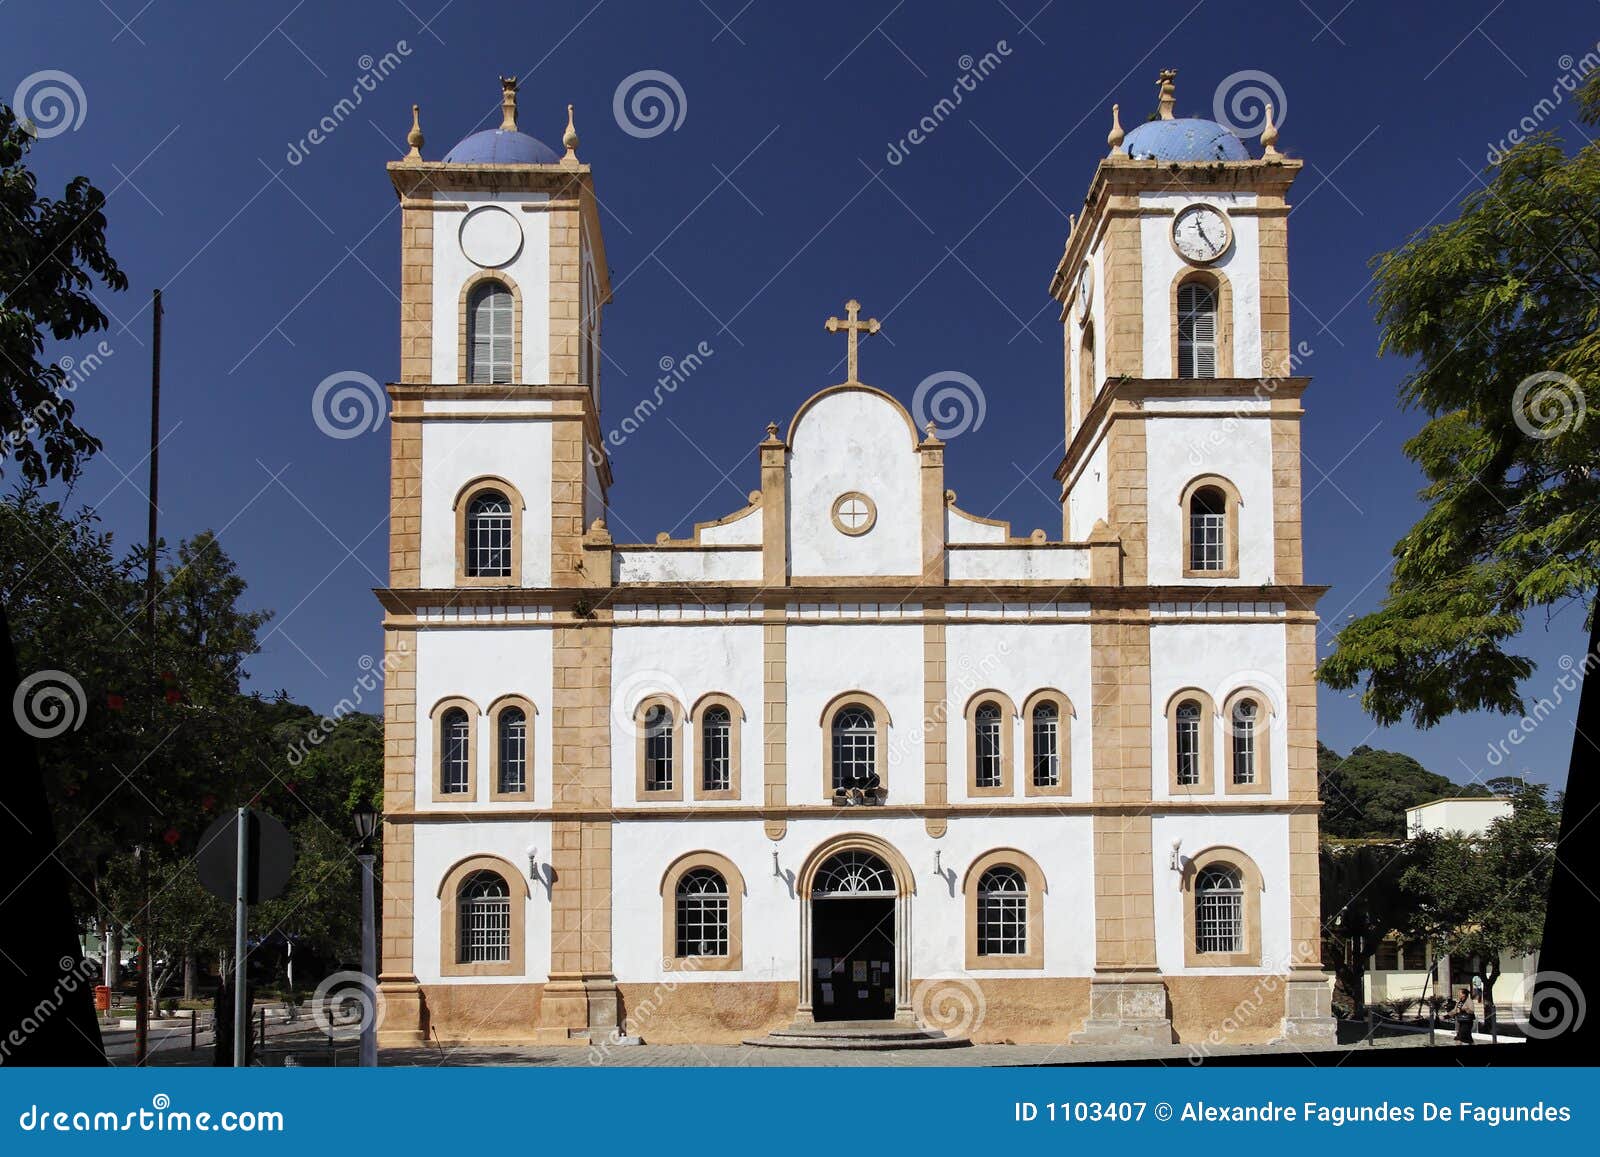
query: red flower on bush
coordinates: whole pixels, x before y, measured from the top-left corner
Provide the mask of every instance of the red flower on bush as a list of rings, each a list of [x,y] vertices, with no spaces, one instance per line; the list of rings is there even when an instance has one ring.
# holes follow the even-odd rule
[[[175,845],[181,837],[177,829],[173,827],[169,827],[163,834],[164,841],[169,845]]]
[[[112,693],[108,693],[106,697],[107,707],[113,711],[119,711],[123,709],[125,702],[123,695]]]

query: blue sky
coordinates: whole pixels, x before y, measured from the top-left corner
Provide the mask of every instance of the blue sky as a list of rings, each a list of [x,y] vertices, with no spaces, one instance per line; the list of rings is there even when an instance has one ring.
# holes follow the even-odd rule
[[[214,527],[250,583],[249,602],[275,611],[251,685],[325,708],[346,694],[382,643],[373,588],[386,576],[387,429],[349,440],[326,437],[312,420],[311,393],[327,376],[349,370],[392,381],[398,366],[398,214],[383,164],[404,152],[412,102],[421,103],[427,157],[498,119],[499,73],[522,77],[521,128],[557,145],[570,101],[601,199],[616,299],[606,314],[605,424],[654,388],[660,364],[706,344],[714,353],[661,414],[614,453],[613,534],[638,541],[734,510],[759,480],[753,445],[816,389],[841,379],[841,348],[821,323],[853,295],[885,328],[862,346],[862,377],[905,400],[929,373],[959,370],[982,385],[988,412],[947,454],[947,481],[968,510],[1060,532],[1052,470],[1061,457],[1061,338],[1046,286],[1104,144],[1113,100],[1129,129],[1154,111],[1156,71],[1178,68],[1178,113],[1209,116],[1224,78],[1258,69],[1282,95],[1280,149],[1305,161],[1290,222],[1294,341],[1308,347],[1304,477],[1308,581],[1325,583],[1323,652],[1341,620],[1374,607],[1386,584],[1390,547],[1416,517],[1418,474],[1399,452],[1422,418],[1395,405],[1402,363],[1377,359],[1367,260],[1432,221],[1448,219],[1479,178],[1489,152],[1528,116],[1579,140],[1569,104],[1535,112],[1600,40],[1594,2],[1551,0],[1537,10],[1485,0],[1122,3],[1114,6],[1019,0],[925,4],[684,0],[477,4],[420,0],[238,6],[155,0],[11,2],[0,8],[0,96],[44,69],[70,74],[74,127],[40,141],[31,159],[47,192],[81,171],[109,193],[110,243],[133,285],[108,299],[110,355],[77,389],[80,418],[106,442],[75,491],[127,543],[143,536],[150,289],[166,287],[162,528],[169,540]],[[1484,716],[1452,718],[1429,732],[1374,728],[1352,697],[1322,692],[1321,737],[1340,751],[1361,743],[1403,750],[1456,780],[1519,771],[1554,784],[1566,778],[1574,698],[1497,763],[1489,755],[1516,721]],[[651,137],[626,133],[612,111],[619,84],[644,69],[668,73],[682,91],[681,124]],[[1540,664],[1527,689],[1548,694],[1586,643],[1576,604],[1532,621],[1522,646]],[[994,51],[1002,60],[921,144],[890,154],[977,59]],[[307,135],[388,53],[398,62],[317,145]],[[97,338],[58,351],[82,359]]]

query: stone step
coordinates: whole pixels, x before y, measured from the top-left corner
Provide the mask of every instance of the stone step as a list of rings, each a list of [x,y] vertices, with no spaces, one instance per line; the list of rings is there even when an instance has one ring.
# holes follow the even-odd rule
[[[971,1046],[968,1038],[950,1036],[941,1031],[887,1021],[839,1021],[816,1023],[798,1023],[774,1030],[767,1037],[744,1040],[744,1044],[757,1047],[801,1049],[880,1050],[957,1048]]]

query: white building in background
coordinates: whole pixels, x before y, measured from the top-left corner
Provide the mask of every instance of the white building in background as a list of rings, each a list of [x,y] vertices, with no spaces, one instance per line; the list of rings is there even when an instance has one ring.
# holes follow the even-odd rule
[[[1438,994],[1452,998],[1460,987],[1474,983],[1468,963],[1453,964],[1448,954],[1440,957],[1435,971],[1430,971],[1430,953],[1426,944],[1406,944],[1393,937],[1381,944],[1371,960],[1364,981],[1367,1003],[1376,1004],[1407,1000],[1420,1002]],[[1406,809],[1407,839],[1424,834],[1484,835],[1495,820],[1511,816],[1513,805],[1508,797],[1446,797]],[[1494,988],[1495,1002],[1502,1018],[1528,1006],[1538,963],[1538,952],[1522,956],[1501,955],[1501,971]]]
[[[601,312],[611,293],[593,178],[569,118],[564,156],[517,130],[515,82],[506,82],[504,123],[428,161],[415,128],[411,155],[389,166],[402,216],[402,358],[392,396],[391,579],[381,592],[388,658],[382,978],[387,1044],[436,1040],[596,1042],[622,1027],[651,1041],[737,1041],[792,1023],[847,1019],[951,1028],[985,1041],[1331,1040],[1330,983],[1320,964],[1314,607],[1323,590],[1302,577],[1300,427],[1306,379],[1291,376],[1286,194],[1302,163],[1279,155],[1270,122],[1259,158],[1218,123],[1175,117],[1172,74],[1162,74],[1158,117],[1112,137],[1051,277],[1065,352],[1060,534],[1022,533],[956,506],[940,430],[858,375],[857,340],[877,330],[853,301],[827,328],[847,338],[847,380],[820,389],[779,372],[761,387],[793,417],[751,438],[760,460],[746,505],[680,539],[616,542],[607,524],[614,443],[601,416]],[[1039,422],[1000,396],[989,397],[990,421]]]

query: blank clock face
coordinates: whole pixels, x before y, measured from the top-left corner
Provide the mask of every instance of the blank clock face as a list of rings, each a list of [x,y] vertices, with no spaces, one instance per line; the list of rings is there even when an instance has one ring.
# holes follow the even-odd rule
[[[1086,261],[1080,271],[1077,288],[1077,304],[1079,319],[1085,319],[1088,315],[1091,302],[1093,287],[1093,269],[1090,263]]]
[[[1172,236],[1174,245],[1178,252],[1189,261],[1202,264],[1214,261],[1228,250],[1232,240],[1231,226],[1225,214],[1210,205],[1197,204],[1188,206],[1179,212],[1174,221]]]

